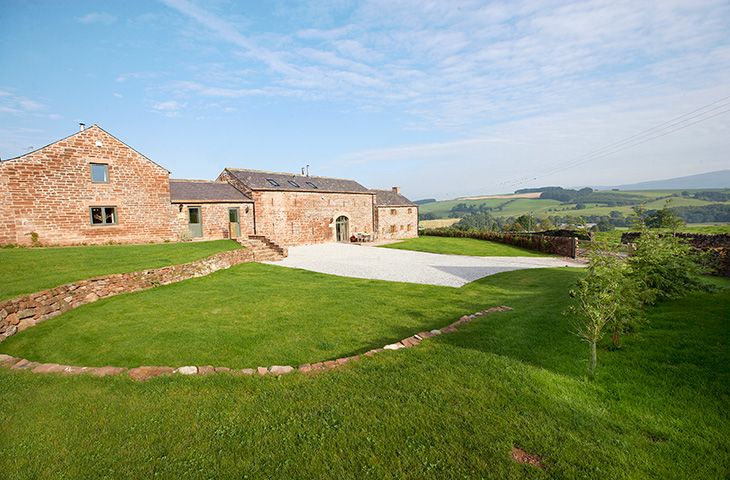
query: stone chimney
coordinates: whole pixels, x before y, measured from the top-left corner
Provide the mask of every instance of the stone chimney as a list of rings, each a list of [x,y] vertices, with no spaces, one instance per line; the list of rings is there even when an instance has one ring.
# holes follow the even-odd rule
[[[392,187],[392,191],[397,194],[400,194],[400,187],[396,186],[394,187]]]

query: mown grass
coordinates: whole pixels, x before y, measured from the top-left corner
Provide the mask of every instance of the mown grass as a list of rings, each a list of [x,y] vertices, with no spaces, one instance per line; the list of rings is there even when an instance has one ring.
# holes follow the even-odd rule
[[[224,251],[240,248],[238,243],[228,240],[218,241],[133,245],[116,245],[50,248],[8,248],[0,249],[0,300],[11,298],[22,294],[31,293],[86,278],[117,273],[123,273],[189,262]]]
[[[297,365],[361,353],[422,331],[445,326],[461,316],[491,306],[509,303],[515,298],[526,294],[526,288],[535,288],[538,282],[526,271],[498,282],[490,279],[474,282],[460,289],[454,288],[347,278],[261,264],[242,264],[210,275],[146,291],[106,299],[81,307],[12,337],[0,344],[0,351],[36,361],[88,366],[193,365],[211,365],[239,368],[280,364]],[[563,295],[576,274],[558,270],[542,276],[543,280],[563,285]],[[531,295],[534,309],[543,300]]]
[[[422,236],[417,238],[409,239],[395,243],[382,245],[381,247],[386,248],[445,254],[467,255],[474,256],[508,256],[512,257],[516,256],[527,257],[546,257],[551,255],[546,253],[538,252],[500,243],[470,238],[458,238],[442,237]]]
[[[442,321],[453,319],[454,311],[508,302],[515,310],[478,319],[458,332],[429,340],[415,348],[387,353],[321,375],[294,374],[280,378],[212,376],[159,378],[140,384],[125,378],[69,377],[0,370],[0,438],[4,439],[0,467],[4,478],[415,478],[652,478],[673,479],[726,477],[730,467],[730,420],[726,411],[730,390],[729,319],[730,289],[711,294],[701,293],[649,310],[649,323],[637,334],[627,337],[620,351],[600,350],[598,376],[591,382],[584,377],[586,348],[571,331],[570,320],[561,314],[568,300],[566,290],[579,273],[572,269],[511,272],[490,277],[460,289],[439,289]],[[435,303],[413,286],[423,302],[413,305],[406,289],[394,289],[394,309],[401,297],[410,316],[429,315]],[[543,456],[546,470],[516,464],[509,456],[513,444]],[[372,287],[357,297],[332,296],[342,320],[356,303],[373,292]],[[257,267],[234,295],[244,296],[260,274],[277,276],[275,267]],[[324,292],[311,301],[322,304],[331,285],[321,275],[301,272]],[[137,333],[140,338],[152,334],[157,317],[150,317]],[[187,295],[204,294],[211,290],[191,280]],[[331,315],[332,310],[307,323],[307,328]],[[279,299],[301,293],[296,286],[291,293],[276,293]],[[216,320],[200,315],[197,320],[211,326]],[[99,344],[88,343],[89,349],[104,350]],[[292,332],[282,331],[279,340],[285,340]],[[215,352],[220,348],[211,342],[206,348]],[[104,321],[101,315],[87,321]]]

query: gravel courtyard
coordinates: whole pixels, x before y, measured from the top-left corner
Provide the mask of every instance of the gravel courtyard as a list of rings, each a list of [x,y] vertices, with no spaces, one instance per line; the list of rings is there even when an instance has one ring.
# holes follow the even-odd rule
[[[585,265],[568,258],[550,257],[485,257],[438,254],[381,248],[370,246],[331,243],[290,247],[288,258],[274,262],[265,262],[275,265],[349,277],[457,287],[489,275],[513,270],[570,266],[581,267]]]

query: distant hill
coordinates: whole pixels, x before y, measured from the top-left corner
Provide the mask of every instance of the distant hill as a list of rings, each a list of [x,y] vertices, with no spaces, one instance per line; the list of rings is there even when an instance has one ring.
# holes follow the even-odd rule
[[[420,205],[436,202],[436,199],[432,198],[428,199],[423,199],[414,201],[415,204]]]
[[[614,188],[618,188],[622,190],[665,190],[688,189],[702,189],[725,188],[730,188],[730,169],[700,174],[662,180],[650,181],[612,187],[601,187],[607,189]]]

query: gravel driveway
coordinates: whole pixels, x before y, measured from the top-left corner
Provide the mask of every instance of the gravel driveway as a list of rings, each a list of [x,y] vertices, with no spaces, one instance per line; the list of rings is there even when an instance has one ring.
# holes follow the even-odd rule
[[[449,255],[336,243],[321,244],[289,247],[289,256],[283,260],[264,263],[342,276],[371,279],[457,287],[486,276],[507,271],[534,268],[561,267],[565,266],[580,267],[585,265],[568,258],[552,257],[486,257]]]

